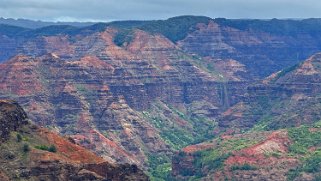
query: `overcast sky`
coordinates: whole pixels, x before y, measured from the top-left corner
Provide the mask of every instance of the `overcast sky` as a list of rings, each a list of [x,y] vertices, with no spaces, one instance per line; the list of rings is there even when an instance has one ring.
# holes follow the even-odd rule
[[[37,20],[56,21],[102,21],[125,20],[139,20],[162,19],[166,19],[170,17],[181,15],[202,15],[214,18],[218,17],[233,18],[258,18],[262,19],[279,18],[302,18],[321,17],[321,0],[0,0],[0,17],[11,18],[21,18]]]

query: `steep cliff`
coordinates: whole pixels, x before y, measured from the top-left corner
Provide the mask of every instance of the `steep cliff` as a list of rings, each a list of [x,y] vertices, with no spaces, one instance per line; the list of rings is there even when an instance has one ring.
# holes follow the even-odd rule
[[[41,49],[32,47],[43,43],[42,49],[52,53],[36,56],[18,55],[1,65],[1,96],[15,98],[24,105],[30,114],[30,118],[40,125],[46,125],[62,134],[71,136],[77,141],[110,161],[119,161],[136,164],[147,167],[149,156],[160,152],[167,156],[171,156],[172,148],[164,137],[164,130],[155,126],[150,118],[145,116],[141,111],[152,111],[152,105],[159,101],[172,107],[179,107],[186,112],[188,108],[193,110],[194,116],[206,114],[206,119],[198,119],[202,125],[213,125],[210,120],[223,110],[222,105],[226,103],[221,100],[223,87],[219,81],[223,77],[217,72],[209,71],[201,66],[201,61],[187,55],[180,51],[175,44],[163,36],[158,34],[154,35],[140,30],[133,31],[133,40],[126,45],[117,46],[113,40],[117,33],[118,29],[108,28],[103,31],[84,36],[76,36],[77,41],[72,42],[70,37],[54,36],[46,37],[39,37],[24,44],[25,49],[32,50],[35,55],[41,54]],[[186,126],[178,125],[178,129],[180,129],[185,133],[191,132],[196,135],[204,128],[195,128],[193,121]],[[194,139],[184,142],[183,146],[192,143]]]
[[[204,57],[215,59],[219,58],[224,59],[234,59],[245,65],[249,72],[252,76],[261,78],[269,75],[281,69],[294,65],[304,59],[320,51],[320,31],[317,27],[321,20],[316,19],[296,21],[292,20],[280,20],[274,19],[266,21],[258,20],[239,20],[215,19],[206,24],[202,23],[198,24],[194,31],[190,32],[184,39],[178,42],[178,46],[182,48],[186,52]]]
[[[218,127],[215,128],[217,134],[222,134],[219,138],[196,145],[192,145],[184,148],[173,157],[173,169],[172,173],[176,179],[181,180],[193,178],[203,180],[214,178],[220,180],[226,179],[231,180],[316,180],[320,179],[320,113],[320,88],[319,84],[320,70],[319,71],[320,54],[319,53],[312,56],[305,61],[295,66],[280,71],[263,80],[263,83],[248,86],[244,99],[229,108],[218,117]]]
[[[70,26],[52,26],[36,29],[29,29],[6,25],[1,25],[0,37],[1,41],[0,46],[1,54],[0,61],[4,61],[20,53],[28,55],[42,55],[48,53],[52,53],[48,49],[47,42],[42,40],[43,36],[48,37],[52,36],[66,38],[73,42],[78,41],[80,37],[91,35],[103,31],[107,28],[114,28],[120,30],[114,40],[118,46],[130,43],[133,38],[131,32],[137,29],[154,34],[158,34],[164,36],[179,47],[185,52],[191,55],[196,55],[213,59],[211,65],[215,62],[215,59],[233,59],[245,65],[251,75],[252,76],[261,78],[286,67],[292,66],[311,55],[321,50],[320,39],[321,32],[318,27],[321,23],[321,19],[287,20],[280,20],[276,19],[266,20],[232,20],[219,18],[215,19],[199,16],[179,16],[167,20],[151,21],[127,21],[121,22],[101,23],[86,27],[78,28]],[[90,48],[96,41],[89,41],[89,43],[83,44],[78,50]],[[60,40],[55,42],[60,45]]]
[[[311,21],[273,20],[266,21],[254,20],[226,20],[203,17],[183,16],[161,21],[138,21],[103,23],[81,28],[66,26],[53,26],[30,30],[10,26],[0,30],[0,97],[18,100],[27,111],[31,119],[38,125],[47,127],[63,135],[71,137],[77,143],[93,151],[110,162],[119,162],[135,164],[147,171],[153,176],[164,179],[170,179],[171,163],[170,159],[174,152],[188,145],[202,142],[222,134],[242,133],[248,131],[274,130],[303,124],[312,125],[320,118],[318,88],[319,74],[315,73],[318,68],[318,61],[306,61],[296,73],[291,72],[298,66],[277,73],[262,82],[260,78],[295,64],[321,49],[318,40],[320,33],[317,26],[310,26]],[[310,20],[317,24],[318,20]],[[308,83],[311,79],[316,81]],[[297,84],[303,81],[307,83]]]
[[[248,87],[247,98],[242,102],[233,106],[220,116],[219,121],[219,126],[227,128],[239,128],[244,129],[253,127],[257,130],[272,130],[289,127],[304,125],[312,125],[321,119],[320,112],[320,98],[321,90],[319,85],[320,83],[320,54],[318,53],[301,63],[285,69],[273,74],[262,81],[263,83],[256,84]]]
[[[148,177],[135,165],[121,165],[109,163],[102,158],[73,143],[72,139],[67,140],[46,129],[37,127],[29,122],[23,109],[16,103],[12,101],[0,100],[0,108],[1,140],[0,145],[1,149],[0,154],[0,176],[1,180],[62,180],[60,181],[70,180],[148,180]]]

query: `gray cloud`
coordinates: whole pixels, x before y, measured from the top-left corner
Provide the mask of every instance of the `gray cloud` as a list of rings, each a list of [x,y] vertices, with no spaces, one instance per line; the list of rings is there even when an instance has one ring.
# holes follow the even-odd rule
[[[298,18],[321,17],[321,2],[318,0],[233,0],[46,0],[0,0],[0,16],[4,17],[33,19],[38,20],[61,21],[103,21],[136,19],[139,20],[162,19],[180,15],[201,15],[208,16],[213,18],[217,17],[236,18]]]

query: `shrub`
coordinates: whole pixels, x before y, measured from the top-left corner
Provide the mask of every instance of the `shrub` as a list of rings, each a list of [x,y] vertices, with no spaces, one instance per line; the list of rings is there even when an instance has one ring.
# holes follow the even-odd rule
[[[224,166],[224,161],[231,155],[229,154],[224,154],[220,156],[211,162],[209,164],[209,168],[215,170]]]
[[[296,128],[292,128],[288,129],[288,134],[293,143],[294,144],[290,145],[290,152],[296,153],[299,154],[305,154],[308,152],[308,148],[315,146],[317,146],[320,142],[321,136],[321,132],[313,132],[309,131],[309,128],[305,126],[303,126]]]
[[[41,150],[48,151],[48,147],[45,145],[38,145],[36,146],[35,147],[35,148]]]
[[[313,153],[309,158],[307,158],[303,166],[303,171],[311,173],[320,173],[321,171],[321,152],[317,152]]]
[[[49,152],[53,152],[53,153],[57,152],[57,150],[55,146],[56,145],[51,145],[48,149]]]
[[[124,29],[125,30],[120,30],[115,36],[113,40],[114,43],[118,46],[122,46],[126,43],[130,44],[129,43],[133,40],[133,32],[132,30]]]
[[[251,165],[247,163],[246,163],[242,165],[233,165],[231,168],[231,170],[256,170],[257,168],[256,167]]]
[[[24,144],[23,147],[23,152],[25,152],[25,153],[30,151],[30,148],[28,144]]]
[[[21,142],[22,141],[22,137],[18,132],[17,136],[16,134],[17,142]]]
[[[55,153],[56,151],[57,153],[57,150],[55,146],[53,145],[49,146],[49,147],[45,145],[38,145],[34,147],[37,149],[47,151]]]
[[[287,175],[287,179],[289,180],[293,180],[299,176],[302,172],[306,172],[310,173],[315,174],[321,173],[321,152],[319,151],[315,151],[317,152],[311,153],[312,154],[305,158],[304,157],[303,163],[300,164],[297,168],[293,169],[290,170]],[[318,180],[320,176],[321,175],[316,175],[316,180]]]
[[[289,146],[289,151],[296,154],[306,154],[308,150],[303,146],[299,144],[293,144]]]
[[[288,181],[292,181],[299,176],[300,176],[301,172],[301,170],[297,168],[295,169],[290,169],[288,173],[287,174],[287,179]]]

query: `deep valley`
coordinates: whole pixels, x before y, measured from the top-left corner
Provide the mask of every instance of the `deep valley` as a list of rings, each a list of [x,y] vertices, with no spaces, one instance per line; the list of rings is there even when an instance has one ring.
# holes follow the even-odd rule
[[[50,162],[50,170],[43,168],[45,173],[55,169],[60,180],[66,179],[69,175],[74,175],[73,179],[104,179],[103,171],[107,170],[116,174],[105,178],[113,180],[140,179],[165,180],[321,180],[321,27],[321,19],[287,20],[252,20],[213,18],[194,16],[179,16],[167,20],[149,21],[123,21],[97,24],[81,27],[66,25],[54,25],[34,29],[9,25],[0,25],[0,99],[5,100],[15,100],[9,104],[19,104],[27,113],[21,113],[23,120],[29,118],[29,122],[15,128],[4,135],[4,126],[0,129],[1,138],[7,138],[0,146],[15,154],[18,148],[11,148],[18,133],[31,140],[23,140],[32,147],[31,152],[14,158],[16,163],[23,163],[28,173],[22,171],[15,175],[9,170],[17,168],[17,165],[0,166],[0,178],[29,180],[28,179],[50,178],[32,171],[34,167],[27,166],[36,157],[43,162]],[[68,146],[94,158],[93,162],[67,159],[73,150],[65,151]],[[57,145],[58,150],[57,154],[35,149],[38,140],[45,145]],[[0,161],[4,164],[4,154],[1,150]],[[60,170],[54,167],[67,168]],[[85,164],[78,165],[77,161]]]

